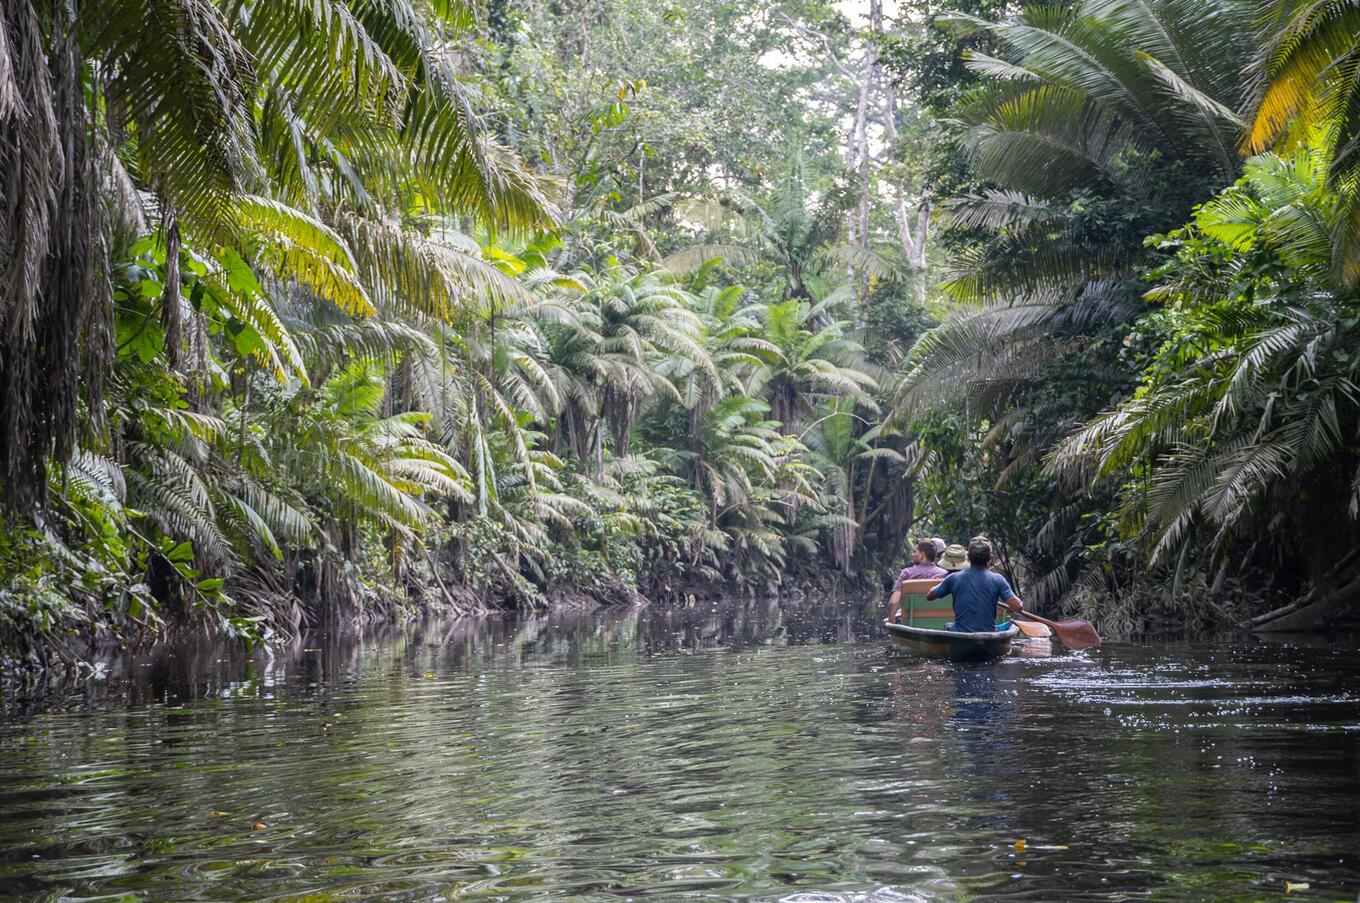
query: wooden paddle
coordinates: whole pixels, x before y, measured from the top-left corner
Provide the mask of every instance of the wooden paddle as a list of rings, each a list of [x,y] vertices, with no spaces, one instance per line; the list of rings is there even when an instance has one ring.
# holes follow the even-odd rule
[[[1031,619],[1049,627],[1063,644],[1071,649],[1078,650],[1095,647],[1101,645],[1101,638],[1092,624],[1084,620],[1072,620],[1055,622],[1025,610],[1021,612],[1012,614]]]

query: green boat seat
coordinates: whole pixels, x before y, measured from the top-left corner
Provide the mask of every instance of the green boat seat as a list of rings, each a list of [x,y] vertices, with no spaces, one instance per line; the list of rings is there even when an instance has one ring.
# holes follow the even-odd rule
[[[903,581],[901,588],[901,623],[911,626],[932,629],[944,629],[953,619],[952,599],[948,596],[932,601],[927,601],[926,594],[944,579],[929,578]]]

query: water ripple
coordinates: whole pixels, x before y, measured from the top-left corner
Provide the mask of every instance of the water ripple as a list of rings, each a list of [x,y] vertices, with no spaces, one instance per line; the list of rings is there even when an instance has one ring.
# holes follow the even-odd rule
[[[964,667],[899,658],[843,612],[739,608],[714,613],[664,613],[417,630],[349,645],[323,645],[264,663],[211,651],[110,665],[107,681],[53,691],[60,703],[12,713],[0,729],[0,894],[14,899],[579,900],[683,897],[799,903],[981,899],[1079,900],[1243,898],[1279,894],[1286,880],[1311,885],[1299,898],[1336,899],[1359,892],[1360,706],[1355,663],[1286,646],[1110,647],[1080,656],[1028,653],[994,665]]]

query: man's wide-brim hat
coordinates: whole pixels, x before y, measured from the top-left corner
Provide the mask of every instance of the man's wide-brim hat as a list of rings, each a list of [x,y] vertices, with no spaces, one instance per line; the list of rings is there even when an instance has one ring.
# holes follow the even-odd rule
[[[939,566],[949,571],[956,571],[964,568],[968,565],[967,550],[961,545],[955,544],[947,547],[943,554],[938,561]]]

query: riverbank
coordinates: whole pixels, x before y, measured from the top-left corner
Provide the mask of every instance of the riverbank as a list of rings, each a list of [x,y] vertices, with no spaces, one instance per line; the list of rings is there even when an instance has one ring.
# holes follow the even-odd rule
[[[161,642],[221,640],[247,650],[261,646],[273,651],[294,646],[303,635],[359,636],[377,628],[407,625],[431,618],[476,618],[504,613],[549,614],[657,606],[666,611],[738,598],[796,604],[819,599],[876,603],[886,597],[895,567],[849,574],[813,564],[784,571],[780,579],[715,578],[712,571],[672,561],[641,562],[638,548],[609,560],[577,553],[571,559],[560,550],[549,550],[555,569],[532,582],[522,574],[462,562],[438,564],[435,556],[415,556],[399,581],[373,557],[330,569],[290,553],[280,571],[292,581],[272,586],[249,584],[241,600],[231,597],[232,582],[218,591],[218,604],[205,605],[167,591],[169,581],[154,585],[154,563],[143,583],[117,585],[106,574],[93,593],[86,575],[77,575],[49,557],[28,568],[41,572],[25,586],[12,573],[0,595],[0,673],[13,677],[47,670],[78,673],[94,661],[118,650],[146,650]],[[1039,609],[1055,617],[1079,614],[1094,621],[1107,639],[1158,641],[1240,634],[1265,613],[1280,611],[1280,598],[1246,581],[1229,581],[1217,589],[1190,582],[1173,598],[1163,586],[1135,584],[1119,595],[1079,594],[1063,606]],[[1319,629],[1319,624],[1291,611],[1279,623],[1292,632]],[[59,589],[55,578],[64,574],[70,582]]]
[[[709,580],[684,583],[652,581],[641,584],[614,574],[595,573],[587,580],[564,579],[547,588],[530,592],[509,592],[504,585],[473,587],[427,569],[411,571],[404,587],[360,583],[367,592],[343,594],[339,601],[305,600],[296,593],[282,592],[265,608],[234,624],[213,612],[195,611],[179,604],[156,608],[145,605],[132,617],[125,607],[96,604],[87,596],[73,592],[61,599],[59,618],[23,619],[23,608],[11,602],[0,625],[0,675],[11,677],[45,671],[78,673],[99,659],[128,650],[147,650],[166,642],[220,642],[248,651],[257,647],[273,650],[295,647],[305,635],[362,636],[376,629],[395,628],[432,619],[482,618],[491,615],[584,613],[604,609],[635,610],[653,605],[680,610],[733,598],[733,584]],[[807,599],[862,600],[881,596],[878,579],[864,574],[844,575],[834,571],[812,570],[789,575],[785,582],[743,586],[740,596],[751,599],[800,603]]]

